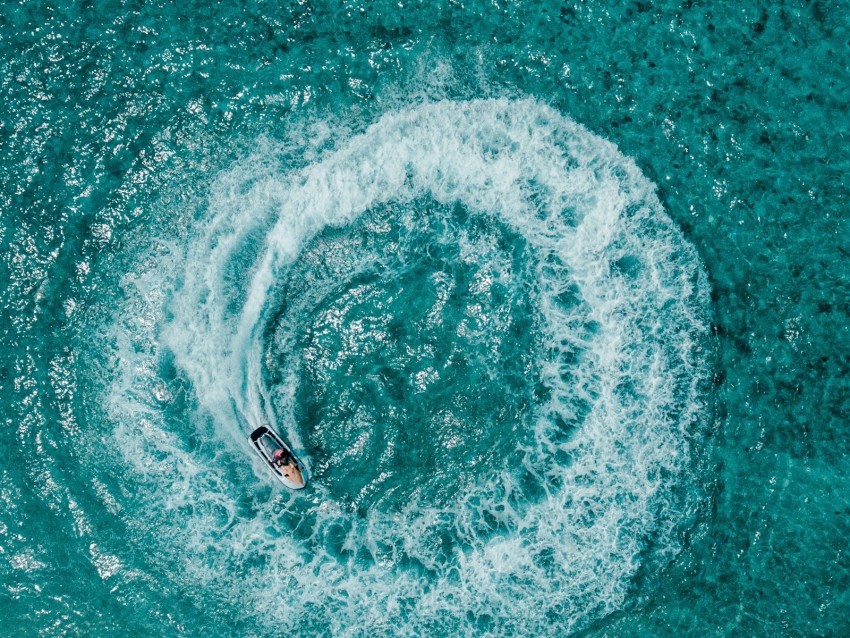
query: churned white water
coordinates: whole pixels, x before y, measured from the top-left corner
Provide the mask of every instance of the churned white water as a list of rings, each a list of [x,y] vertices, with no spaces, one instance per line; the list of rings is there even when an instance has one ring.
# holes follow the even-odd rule
[[[137,523],[161,564],[172,566],[182,587],[237,604],[261,622],[281,622],[334,635],[417,635],[450,627],[453,635],[552,634],[577,629],[625,605],[627,592],[643,565],[660,566],[679,550],[678,528],[691,517],[695,477],[688,434],[704,419],[699,387],[705,382],[706,278],[697,255],[663,211],[651,183],[614,146],[538,101],[500,99],[429,103],[388,113],[364,129],[333,139],[293,139],[278,146],[268,143],[217,179],[186,243],[171,238],[123,279],[125,298],[109,320],[118,360],[107,399],[115,427],[106,435],[119,451],[128,484],[137,483],[151,519]],[[284,383],[267,383],[269,325],[279,309],[278,286],[310,240],[329,226],[347,227],[368,211],[389,205],[405,210],[413,222],[430,209],[419,202],[462,207],[475,216],[494,220],[524,240],[533,258],[531,295],[541,335],[535,371],[546,390],[524,418],[516,464],[496,463],[446,503],[413,498],[404,506],[353,511],[318,479],[302,494],[286,492],[274,484],[247,444],[247,434],[262,422],[274,423],[311,470],[317,463],[296,417],[297,365],[279,374]],[[162,382],[163,368],[175,370],[188,411],[168,412],[175,385]],[[280,160],[301,147],[297,163]]]

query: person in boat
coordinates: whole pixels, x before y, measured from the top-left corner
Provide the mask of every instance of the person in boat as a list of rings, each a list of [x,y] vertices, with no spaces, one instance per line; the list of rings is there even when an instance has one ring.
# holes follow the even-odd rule
[[[300,485],[303,483],[303,478],[300,470],[293,456],[286,450],[282,448],[277,448],[273,454],[273,462],[280,470],[284,477]]]

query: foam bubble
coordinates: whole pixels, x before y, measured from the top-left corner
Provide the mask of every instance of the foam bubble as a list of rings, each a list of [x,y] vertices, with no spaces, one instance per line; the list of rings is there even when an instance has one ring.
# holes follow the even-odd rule
[[[441,101],[393,112],[321,154],[307,148],[300,169],[276,165],[268,148],[219,179],[188,246],[166,250],[148,271],[126,276],[126,304],[115,313],[116,343],[122,357],[109,400],[119,427],[114,431],[133,475],[146,481],[152,514],[173,530],[160,542],[164,556],[184,556],[186,587],[206,584],[223,606],[238,599],[259,624],[284,619],[294,627],[337,635],[418,634],[441,629],[457,635],[541,635],[578,629],[624,605],[630,584],[644,561],[666,559],[678,552],[676,530],[694,506],[682,495],[693,482],[688,433],[700,420],[707,283],[697,256],[662,210],[651,183],[615,147],[544,105],[530,100],[479,100],[464,102]],[[294,413],[296,376],[270,387],[264,376],[265,337],[277,309],[276,286],[310,239],[325,227],[349,225],[366,211],[390,204],[402,208],[419,197],[492,217],[523,238],[535,256],[535,297],[543,338],[537,372],[549,391],[534,412],[518,473],[505,467],[462,490],[451,504],[412,503],[399,510],[353,516],[316,483],[308,494],[256,497],[241,468],[253,463],[244,436],[260,422],[274,422],[311,465]],[[189,433],[173,423],[161,405],[163,357],[188,379],[197,410]]]

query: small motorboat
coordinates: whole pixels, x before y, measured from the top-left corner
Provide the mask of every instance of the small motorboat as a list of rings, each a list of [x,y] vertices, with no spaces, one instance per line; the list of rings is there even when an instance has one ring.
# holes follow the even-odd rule
[[[290,489],[297,490],[304,488],[307,482],[305,469],[303,464],[277,434],[267,426],[262,426],[253,431],[249,438],[252,444],[260,456],[280,481]]]

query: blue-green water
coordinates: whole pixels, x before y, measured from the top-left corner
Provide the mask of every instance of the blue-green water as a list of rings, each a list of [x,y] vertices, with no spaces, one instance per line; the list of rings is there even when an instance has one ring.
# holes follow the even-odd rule
[[[850,634],[850,470],[847,429],[850,424],[850,150],[850,6],[820,2],[714,7],[698,3],[300,3],[286,4],[7,3],[0,11],[0,221],[0,398],[0,636],[198,635],[467,636],[840,636]],[[305,462],[311,484],[299,494],[277,485],[247,445],[247,434],[263,421],[273,423]]]

